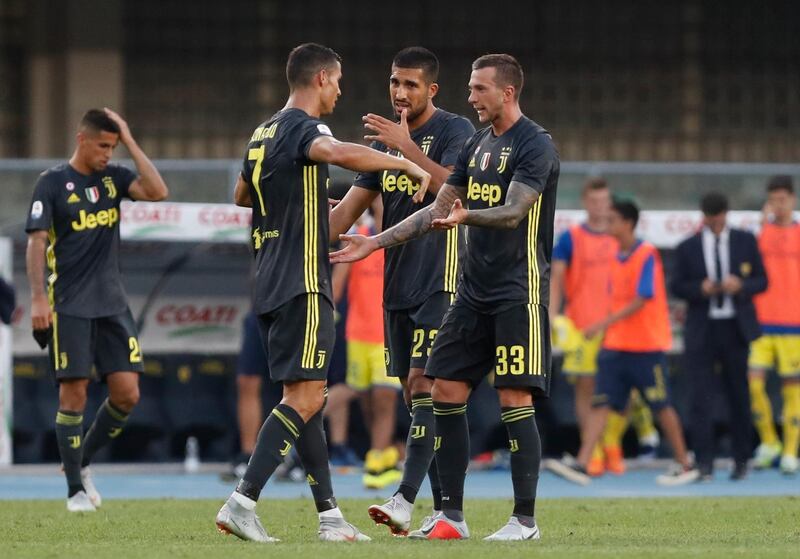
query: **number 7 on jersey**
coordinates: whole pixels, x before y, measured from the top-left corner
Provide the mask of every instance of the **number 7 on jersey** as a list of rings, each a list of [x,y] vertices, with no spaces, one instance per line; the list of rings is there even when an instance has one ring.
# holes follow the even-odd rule
[[[259,208],[262,216],[266,216],[266,212],[262,192],[261,193],[260,181],[262,165],[265,155],[265,146],[263,145],[257,148],[252,148],[248,150],[248,160],[256,162],[254,166],[251,181],[257,195],[259,203]]]

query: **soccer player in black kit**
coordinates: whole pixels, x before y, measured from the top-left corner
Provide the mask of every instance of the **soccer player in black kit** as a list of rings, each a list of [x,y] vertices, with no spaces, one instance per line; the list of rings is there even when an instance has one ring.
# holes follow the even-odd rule
[[[559,159],[550,134],[520,112],[519,98],[524,76],[519,63],[507,53],[481,56],[472,65],[469,100],[483,123],[491,124],[473,135],[461,152],[452,174],[441,188],[434,203],[377,236],[342,236],[349,245],[331,255],[333,263],[357,260],[379,248],[401,244],[436,229],[449,230],[461,224],[468,225],[467,252],[457,294],[436,337],[425,373],[435,379],[432,393],[435,422],[435,452],[442,489],[442,512],[415,537],[427,539],[462,539],[470,536],[463,514],[463,488],[469,456],[469,439],[465,409],[469,393],[489,371],[493,371],[509,440],[515,503],[509,522],[485,539],[489,541],[539,539],[534,510],[542,448],[534,418],[534,398],[547,396],[551,363],[548,312],[549,276]]]
[[[258,315],[260,333],[268,354],[271,379],[283,382],[283,398],[265,420],[244,476],[217,515],[216,522],[219,529],[250,541],[272,542],[254,511],[263,486],[294,445],[305,469],[319,515],[319,538],[324,541],[362,541],[370,539],[344,520],[333,494],[322,415],[327,371],[334,343],[334,314],[331,289],[331,270],[328,253],[329,225],[327,188],[329,162],[361,173],[396,168],[420,183],[420,197],[426,192],[431,175],[412,162],[359,145],[337,141],[319,117],[331,113],[340,94],[339,81],[342,75],[340,58],[332,49],[312,43],[297,46],[289,55],[286,70],[290,93],[285,107],[255,129],[245,151],[243,169],[235,189],[235,203],[253,208],[251,236],[256,260],[253,309]]]
[[[138,375],[143,371],[142,354],[135,325],[121,281],[118,256],[119,244],[120,203],[123,198],[150,201],[164,200],[168,191],[163,179],[133,138],[126,122],[114,111],[89,110],[82,118],[77,135],[77,146],[70,160],[41,174],[35,187],[26,227],[28,238],[26,261],[32,299],[31,304],[32,325],[40,345],[49,344],[50,363],[59,387],[59,406],[56,418],[56,436],[68,486],[67,509],[71,512],[92,512],[101,505],[101,498],[94,485],[88,465],[96,451],[119,435],[139,398]],[[100,407],[88,432],[83,435],[83,413],[93,364],[102,382],[108,383],[109,396]],[[108,163],[119,141],[127,147],[139,175],[124,167]],[[50,272],[45,292],[45,259]]]
[[[375,522],[388,525],[394,535],[406,535],[410,526],[414,502],[425,474],[429,473],[434,500],[434,517],[441,507],[441,493],[433,453],[433,405],[431,395],[433,381],[423,375],[433,341],[455,293],[459,272],[459,261],[464,252],[463,228],[454,228],[445,232],[439,232],[387,250],[384,280],[384,318],[388,374],[401,379],[406,403],[413,417],[407,443],[406,460],[399,489],[385,504],[369,506],[369,513]],[[411,198],[417,193],[419,185],[400,172],[389,170],[358,175],[347,194],[331,213],[331,241],[337,240],[378,196],[382,197],[384,210],[382,229],[389,228],[435,200],[435,196],[455,165],[458,154],[475,130],[467,119],[433,106],[433,100],[438,91],[438,58],[424,47],[409,47],[398,52],[393,59],[389,84],[390,99],[397,122],[369,113],[364,119],[373,148],[412,160],[431,173],[432,178],[428,193],[419,203]]]

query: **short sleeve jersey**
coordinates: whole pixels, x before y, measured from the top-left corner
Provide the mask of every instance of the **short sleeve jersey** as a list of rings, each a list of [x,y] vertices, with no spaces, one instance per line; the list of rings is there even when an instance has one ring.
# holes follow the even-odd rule
[[[331,284],[331,271],[328,254],[329,223],[328,218],[328,165],[309,160],[309,150],[314,140],[323,135],[331,136],[330,128],[321,121],[296,108],[281,110],[256,128],[247,146],[242,173],[249,186],[252,205],[251,239],[255,254],[256,266],[254,282],[254,310],[260,314],[272,311],[291,299],[304,293],[318,293],[332,301]]]
[[[119,268],[120,216],[120,203],[123,198],[129,198],[129,188],[138,175],[123,166],[110,164],[104,170],[87,175],[81,174],[65,162],[42,173],[36,183],[26,224],[26,232],[48,231],[47,263],[50,273],[48,280],[50,302],[55,312],[90,319],[123,313],[128,306]]]
[[[491,126],[478,131],[463,149],[448,184],[466,188],[467,203],[469,210],[481,210],[503,206],[511,181],[520,182],[540,194],[532,208],[515,229],[510,230],[472,226],[468,227],[467,240],[468,248],[458,294],[467,304],[480,311],[493,313],[521,303],[547,305],[549,300],[549,281],[557,184],[560,167],[559,157],[551,137],[546,130],[523,115],[513,126],[500,136],[494,136]]]
[[[436,231],[407,243],[386,249],[384,283],[384,305],[389,311],[414,307],[422,303],[434,293],[444,291],[455,293],[459,272],[459,264],[464,252],[464,238],[463,227],[446,232]],[[446,167],[455,165],[458,155],[465,143],[474,134],[474,127],[466,118],[438,109],[425,124],[411,132],[411,138],[432,161]],[[435,195],[428,192],[421,204],[412,202],[412,197],[420,187],[401,171],[388,170],[378,173],[361,173],[355,178],[354,185],[381,193],[384,206],[383,229],[391,227],[435,200]],[[379,142],[373,142],[371,148],[394,155],[400,155]]]

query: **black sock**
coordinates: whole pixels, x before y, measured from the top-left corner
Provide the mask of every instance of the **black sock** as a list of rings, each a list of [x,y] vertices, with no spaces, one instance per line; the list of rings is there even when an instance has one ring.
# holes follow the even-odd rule
[[[60,454],[68,486],[68,497],[72,497],[76,493],[84,490],[80,475],[82,454],[83,414],[78,412],[59,410],[56,415],[55,430]]]
[[[438,476],[435,466],[431,467],[433,456],[434,426],[433,403],[430,393],[419,393],[412,396],[411,403],[412,421],[406,443],[406,458],[401,482],[398,491],[409,503],[414,503],[422,482],[426,474],[432,471],[436,478],[436,483],[438,487]],[[441,495],[439,491],[439,500],[441,500]],[[431,480],[432,487],[435,482]]]
[[[442,492],[442,512],[450,519],[456,521],[463,521],[463,491],[465,478],[469,460],[469,436],[466,412],[467,403],[453,404],[433,401],[433,406],[435,421],[435,434],[434,449],[436,453],[436,461]]]
[[[514,506],[513,515],[517,517],[521,523],[532,526],[534,514],[536,493],[541,459],[541,445],[539,433],[536,425],[533,405],[520,407],[502,407],[501,412],[501,417],[507,429],[511,453],[511,470],[514,495]]]
[[[308,483],[315,501],[317,511],[321,512],[338,507],[333,492],[329,462],[327,442],[323,422],[323,411],[321,410],[308,421],[297,443],[297,452],[306,474]]]
[[[107,399],[101,405],[98,410],[93,423],[86,434],[83,447],[83,452],[82,467],[88,466],[92,458],[96,452],[120,434],[128,418],[128,414],[117,408]]]
[[[431,461],[428,473],[433,499],[433,509],[437,511],[442,511],[442,490],[435,456]]]
[[[247,470],[238,485],[236,491],[252,500],[258,500],[261,491],[269,478],[296,442],[305,424],[301,416],[289,406],[284,404],[278,404],[272,411],[264,423],[259,433],[254,451],[248,464]]]

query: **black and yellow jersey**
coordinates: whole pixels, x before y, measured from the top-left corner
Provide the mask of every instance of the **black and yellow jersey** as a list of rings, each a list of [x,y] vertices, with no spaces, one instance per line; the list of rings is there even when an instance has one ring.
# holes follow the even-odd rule
[[[521,182],[539,193],[539,197],[526,217],[512,230],[470,226],[467,235],[467,253],[458,294],[469,305],[482,312],[497,312],[519,303],[547,305],[549,301],[549,281],[557,185],[560,166],[559,157],[551,137],[541,126],[523,116],[501,136],[494,136],[491,126],[480,130],[467,142],[448,181],[450,185],[466,188],[468,209],[477,210],[497,207],[504,204],[511,181]]]
[[[434,293],[443,291],[455,293],[459,274],[460,264],[464,251],[464,238],[463,227],[446,232],[434,231],[429,234],[404,244],[386,249],[384,271],[384,306],[388,311],[414,307],[424,302]],[[466,142],[474,133],[474,127],[466,118],[438,109],[425,124],[411,132],[411,138],[432,161],[446,167],[455,165],[458,155]],[[355,178],[354,185],[381,193],[384,208],[383,217],[383,229],[389,228],[436,200],[429,191],[421,204],[412,202],[412,197],[419,188],[419,184],[400,171],[387,170],[379,173],[362,173]],[[379,142],[373,142],[371,148],[402,157],[402,155]]]
[[[313,141],[321,135],[331,135],[329,128],[321,121],[296,108],[282,110],[256,128],[247,146],[244,158],[242,175],[249,185],[252,208],[251,242],[255,252],[254,309],[259,314],[270,312],[296,296],[305,293],[319,293],[332,301],[328,241],[329,237],[328,166],[308,159],[308,152]]]
[[[112,164],[105,169],[87,176],[80,173],[65,162],[42,173],[36,183],[26,225],[26,233],[39,230],[48,231],[50,244],[47,250],[47,262],[50,272],[48,282],[51,305],[55,311],[76,317],[95,318],[119,314],[127,310],[126,294],[121,281],[119,265],[119,247],[120,201],[129,196],[129,188],[138,176],[127,168]]]

